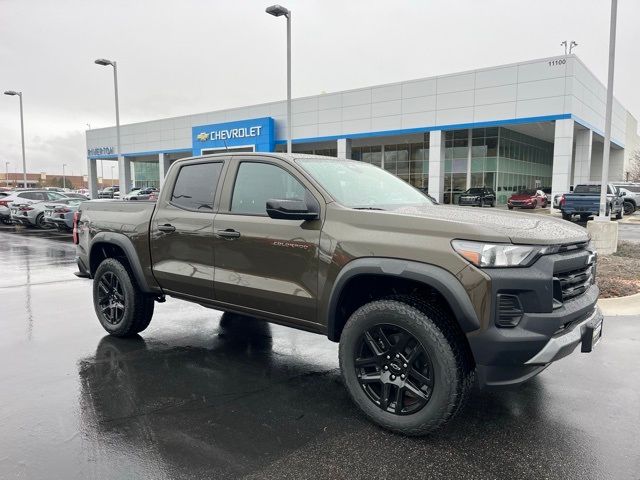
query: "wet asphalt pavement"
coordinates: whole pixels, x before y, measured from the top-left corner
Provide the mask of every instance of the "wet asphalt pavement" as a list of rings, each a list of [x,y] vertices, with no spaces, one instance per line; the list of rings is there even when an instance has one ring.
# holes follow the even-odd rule
[[[173,299],[157,306],[152,324],[138,339],[126,340],[107,337],[92,312],[91,281],[74,277],[74,248],[69,235],[31,230],[17,235],[11,227],[1,227],[0,242],[0,479],[58,479],[345,478],[593,478],[640,479],[640,317],[613,317],[606,319],[603,340],[592,354],[574,353],[522,386],[476,391],[458,419],[430,437],[415,439],[390,434],[369,423],[352,404],[340,381],[337,362],[337,346],[320,336],[232,316]]]

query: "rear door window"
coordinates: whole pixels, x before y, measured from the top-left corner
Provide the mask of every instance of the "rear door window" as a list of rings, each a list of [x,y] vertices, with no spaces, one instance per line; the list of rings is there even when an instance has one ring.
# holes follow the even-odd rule
[[[187,165],[181,167],[171,196],[170,202],[175,206],[189,210],[209,212],[213,210],[213,203],[223,164],[222,162],[212,162]]]

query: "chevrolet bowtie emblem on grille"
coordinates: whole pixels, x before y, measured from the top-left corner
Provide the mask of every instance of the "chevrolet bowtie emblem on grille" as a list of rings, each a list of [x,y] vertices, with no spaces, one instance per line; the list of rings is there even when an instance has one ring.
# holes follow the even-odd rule
[[[197,137],[198,140],[203,142],[209,139],[209,134],[205,132],[202,132],[198,134]]]

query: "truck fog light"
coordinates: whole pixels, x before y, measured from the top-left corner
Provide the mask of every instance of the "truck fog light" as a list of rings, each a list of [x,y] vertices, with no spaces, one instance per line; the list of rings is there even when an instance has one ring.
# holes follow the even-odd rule
[[[497,313],[495,322],[498,327],[508,328],[517,326],[521,319],[524,313],[522,306],[519,300],[518,296],[509,294],[497,294]]]

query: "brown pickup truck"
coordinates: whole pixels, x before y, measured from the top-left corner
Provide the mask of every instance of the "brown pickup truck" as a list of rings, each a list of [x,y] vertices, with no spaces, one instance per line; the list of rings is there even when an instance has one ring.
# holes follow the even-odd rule
[[[94,309],[102,326],[112,335],[127,336],[143,331],[151,321],[155,303],[168,295],[219,310],[239,313],[324,335],[340,344],[339,357],[344,382],[355,403],[375,422],[396,432],[417,436],[433,430],[456,415],[476,380],[481,386],[519,383],[533,376],[578,347],[589,353],[602,333],[602,316],[596,305],[595,254],[584,229],[563,220],[511,212],[438,205],[418,190],[388,172],[366,163],[303,155],[228,153],[176,161],[170,168],[157,202],[85,201],[75,219],[74,240],[77,244],[79,274],[93,278]]]

